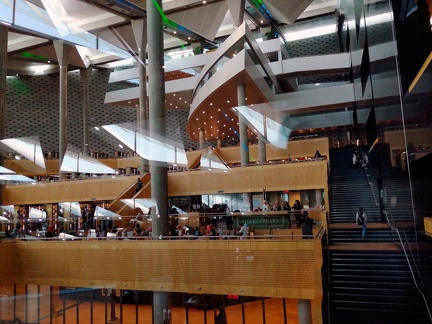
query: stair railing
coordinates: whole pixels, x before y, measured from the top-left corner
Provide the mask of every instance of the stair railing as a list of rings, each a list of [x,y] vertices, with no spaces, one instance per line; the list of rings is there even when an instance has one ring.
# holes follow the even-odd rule
[[[413,253],[410,246],[409,241],[404,231],[405,241],[403,240],[399,229],[395,224],[393,217],[390,211],[384,210],[386,216],[387,222],[391,229],[395,231],[399,239],[401,245],[411,273],[415,286],[417,290],[421,295],[425,305],[429,318],[432,324],[432,315],[425,295],[422,290],[418,284],[413,267],[410,261],[410,256],[413,261],[416,272],[419,274],[420,281],[422,281],[420,273],[417,264],[414,260]],[[410,255],[409,256],[405,246],[405,242],[407,242],[406,246],[407,245],[410,251]]]
[[[378,198],[375,192],[374,187],[374,183],[372,182],[370,174],[368,172],[368,167],[365,165],[363,165],[363,167],[365,171],[366,176],[371,189],[372,194],[374,199],[375,206],[378,206],[379,204]]]

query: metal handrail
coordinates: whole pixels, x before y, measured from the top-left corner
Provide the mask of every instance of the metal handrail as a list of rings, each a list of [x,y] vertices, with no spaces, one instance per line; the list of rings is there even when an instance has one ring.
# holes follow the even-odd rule
[[[432,315],[425,295],[422,290],[419,286],[417,282],[413,268],[410,261],[409,256],[406,250],[405,245],[400,234],[399,228],[396,226],[393,217],[390,212],[385,211],[384,212],[386,216],[387,222],[391,229],[395,231],[397,234],[401,245],[411,273],[415,286],[417,290],[421,295],[422,297],[428,313],[430,321],[432,322]],[[416,263],[415,266],[417,273],[419,273],[419,271]],[[412,252],[410,248],[410,253],[412,257]],[[408,242],[407,238],[405,237],[407,242]],[[419,277],[421,281],[421,276],[419,276]],[[409,243],[408,246],[409,248]]]
[[[363,165],[364,170],[367,177],[368,182],[370,186],[373,197],[374,198],[375,206],[379,206],[379,202],[374,190],[373,185],[374,187],[374,185],[370,178],[371,178],[370,174],[368,173],[368,169],[366,165]]]

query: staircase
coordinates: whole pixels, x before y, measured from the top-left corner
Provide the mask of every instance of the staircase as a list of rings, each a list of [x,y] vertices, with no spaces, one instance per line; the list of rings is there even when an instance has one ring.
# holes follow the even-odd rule
[[[122,202],[122,199],[150,198],[150,173],[145,174],[138,177],[143,183],[141,190],[136,191],[136,183],[132,184],[122,192],[109,204],[107,209],[120,215],[135,214],[142,211],[137,210],[137,211],[133,210]]]
[[[352,163],[352,159],[353,149],[350,147],[345,148],[333,149],[330,153],[331,172],[330,181],[330,202],[331,214],[330,223],[355,223],[355,216],[359,207],[362,207],[368,218],[368,222],[376,221],[380,221],[380,213],[378,203],[378,198],[377,194],[371,187],[366,173],[363,168],[353,168]]]
[[[387,323],[391,324],[414,323],[432,323],[421,295],[418,291],[408,262],[396,231],[392,230],[387,224],[382,224],[378,204],[377,175],[373,170],[368,174],[364,168],[353,169],[352,164],[353,147],[335,149],[331,150],[330,200],[329,245],[323,253],[324,257],[323,279],[324,291],[328,291],[328,295],[324,297],[323,318],[328,324],[347,323]],[[400,221],[413,220],[408,210],[412,203],[405,201],[407,184],[404,174],[395,174],[392,169],[386,169],[382,172],[383,184],[387,195],[386,208],[393,207],[392,214]],[[431,305],[431,298],[432,258],[429,252],[413,250],[413,255],[409,254],[411,266],[415,269],[414,264],[420,265],[421,279],[415,270],[415,281],[429,293],[425,295]],[[355,216],[359,206],[363,208],[368,217],[366,240],[361,240],[361,227],[355,224]],[[404,238],[413,243],[419,241],[413,231],[405,231]],[[425,245],[431,247],[432,239],[424,237],[421,242],[429,242]],[[404,203],[408,209],[400,208],[399,203]],[[393,201],[394,205],[388,205]]]
[[[401,323],[430,323],[422,299],[415,286],[404,254],[399,251],[346,251],[330,250],[330,280],[331,284],[330,293],[330,323],[387,323],[392,324]],[[432,262],[428,267],[432,268]]]

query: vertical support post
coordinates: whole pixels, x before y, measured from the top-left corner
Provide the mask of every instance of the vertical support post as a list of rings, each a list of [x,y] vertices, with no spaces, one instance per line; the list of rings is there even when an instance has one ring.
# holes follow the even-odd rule
[[[199,150],[203,150],[205,148],[204,131],[201,127],[199,130]]]
[[[250,161],[249,156],[248,137],[247,126],[245,118],[238,112],[239,122],[240,148],[241,166],[248,166]],[[240,82],[237,86],[237,96],[238,106],[244,106],[246,99],[245,100],[246,92],[245,85]],[[243,199],[242,207],[242,211],[250,211],[252,208],[252,201],[250,193],[242,193],[242,201]]]
[[[310,300],[302,299],[298,299],[298,314],[299,324],[312,324],[311,315],[311,309]]]
[[[59,180],[62,181],[65,179],[65,174],[60,170],[63,161],[67,146],[67,121],[68,117],[67,100],[67,83],[68,63],[71,51],[71,47],[65,44],[61,41],[54,41],[53,43],[59,64],[59,82],[60,86],[59,91]]]
[[[266,144],[264,138],[264,137],[260,132],[258,136],[259,152],[259,159],[261,164],[263,164],[267,162],[266,153]]]
[[[63,304],[62,302],[63,306],[63,324],[66,324],[66,301],[64,297],[63,298],[62,300]]]
[[[17,302],[16,304],[17,300],[16,298],[17,296],[17,288],[15,283],[14,285],[14,295],[13,310],[13,317],[15,320],[17,313],[16,315]]]
[[[94,315],[93,306],[93,301],[94,289],[91,290],[90,299],[90,324],[93,324],[93,313]],[[93,228],[95,228],[94,226]]]
[[[265,309],[265,300],[266,299],[262,298],[262,312],[263,324],[266,324],[266,320]]]
[[[49,323],[52,324],[53,320],[53,314],[55,310],[53,302],[54,302],[53,299],[53,288],[54,287],[50,286],[50,299],[49,297],[50,301],[50,319]]]
[[[78,293],[74,293],[76,294],[76,323],[79,324],[79,295]]]
[[[137,134],[144,134],[144,132],[147,128],[148,115],[147,94],[147,71],[146,67],[147,57],[146,53],[147,41],[147,18],[135,20],[131,22],[136,42],[138,46],[138,58],[139,80],[139,104],[137,108]],[[149,161],[141,157],[140,164],[141,174],[149,172]]]
[[[5,123],[7,119],[6,116],[6,87],[7,65],[7,54],[8,32],[8,28],[6,25],[0,24],[0,140],[5,138]],[[2,152],[0,152],[0,166],[4,166],[4,157]],[[0,204],[2,204],[2,189],[3,185],[0,185]]]
[[[89,119],[90,103],[89,86],[92,68],[85,68],[81,69],[80,68],[80,72],[83,84],[83,144],[82,151],[84,156],[89,156],[89,125],[88,121]]]
[[[40,285],[37,285],[37,323],[39,324],[40,322],[40,303],[41,299],[40,294]]]
[[[29,285],[25,284],[25,305],[24,310],[25,314],[24,315],[25,323],[29,322],[28,321],[28,286]]]
[[[149,106],[149,128],[151,137],[165,138],[166,129],[165,122],[165,90],[164,67],[163,26],[163,20],[164,15],[162,7],[162,0],[147,0],[147,27],[148,43],[152,45],[148,47],[148,70],[149,86],[148,90]],[[152,231],[153,239],[157,239],[168,235],[168,185],[167,162],[155,161],[150,161],[151,187],[151,196],[156,204],[156,208],[152,208]],[[154,323],[164,323],[163,310],[171,312],[171,293],[162,291],[154,291],[152,309],[154,318],[153,319]]]
[[[316,189],[315,191],[315,195],[316,207],[318,207],[322,205],[323,205],[322,190],[320,189]]]

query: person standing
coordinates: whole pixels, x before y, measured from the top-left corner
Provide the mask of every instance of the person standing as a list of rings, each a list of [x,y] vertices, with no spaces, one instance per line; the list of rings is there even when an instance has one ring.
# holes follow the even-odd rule
[[[353,168],[356,168],[357,166],[357,157],[356,153],[353,153],[352,162]]]
[[[270,211],[270,206],[268,202],[266,201],[268,200],[264,200],[263,203],[262,207],[262,211],[265,212]]]
[[[111,298],[110,303],[110,321],[114,321],[117,320],[116,313],[116,290],[114,289],[112,289],[110,295]]]
[[[241,237],[239,238],[242,240],[246,239],[249,233],[248,223],[240,223],[240,227],[241,225],[239,232],[236,234]]]
[[[301,226],[301,210],[304,208],[299,200],[295,200],[294,204],[292,210],[293,208],[293,213],[295,218],[296,226],[299,227]]]
[[[362,227],[362,240],[364,240],[366,234],[366,230],[367,218],[366,213],[364,212],[362,207],[360,207],[358,212],[356,214],[356,224],[361,225]]]
[[[224,307],[220,306],[219,309],[219,314],[216,313],[216,308],[214,311],[214,323],[217,324],[227,324],[227,316],[225,312]]]

